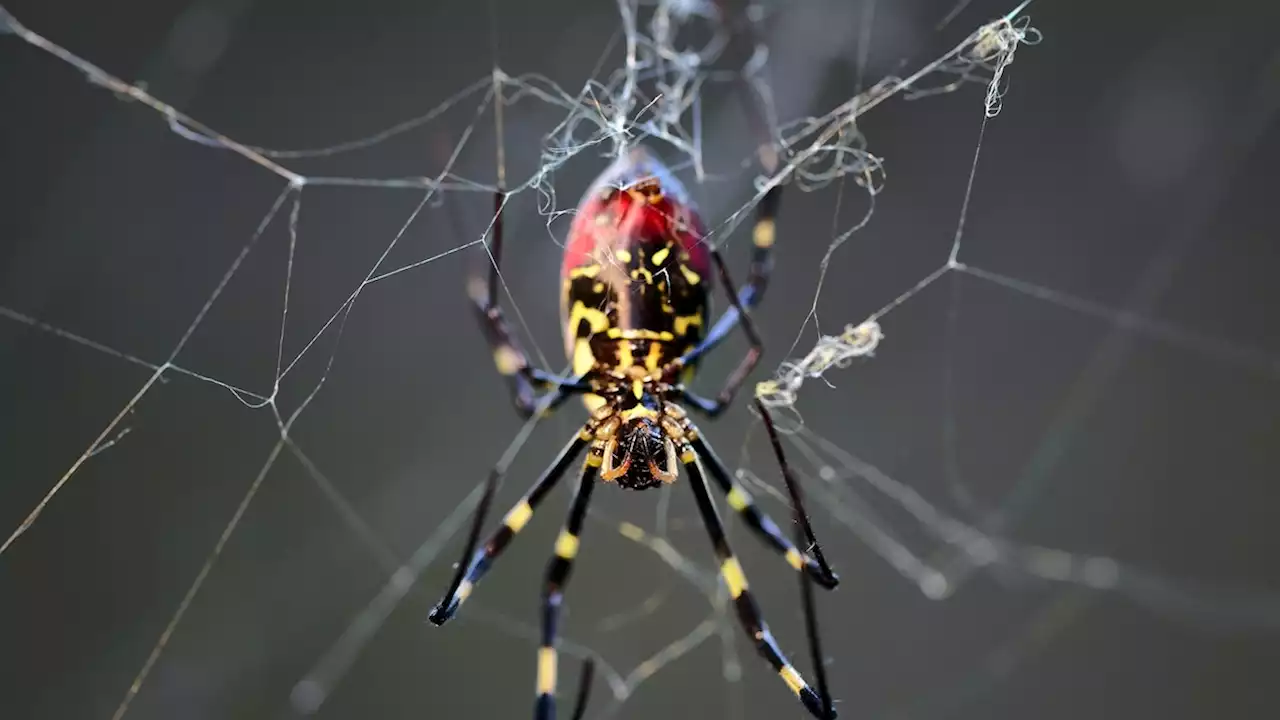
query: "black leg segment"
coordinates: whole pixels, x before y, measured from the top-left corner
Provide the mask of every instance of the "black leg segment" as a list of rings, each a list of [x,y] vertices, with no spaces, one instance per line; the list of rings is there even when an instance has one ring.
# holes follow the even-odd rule
[[[571,572],[574,559],[578,553],[581,531],[595,483],[594,473],[596,469],[591,457],[583,466],[577,491],[573,500],[568,518],[556,541],[554,556],[548,564],[542,598],[542,637],[537,659],[536,698],[534,720],[554,720],[556,707],[555,701],[558,665],[557,647],[558,627],[563,601],[563,593]]]

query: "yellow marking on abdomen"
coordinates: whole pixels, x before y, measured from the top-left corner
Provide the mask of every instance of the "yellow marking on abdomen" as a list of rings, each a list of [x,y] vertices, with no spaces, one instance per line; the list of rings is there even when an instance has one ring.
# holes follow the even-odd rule
[[[721,570],[721,574],[732,598],[737,599],[747,588],[747,581],[742,568],[736,558],[731,556],[722,563]]]
[[[651,342],[648,352],[645,359],[645,366],[647,370],[654,371],[658,370],[661,364],[663,347],[659,342]]]
[[[624,329],[616,327],[609,327],[606,332],[606,337],[612,340],[618,339],[633,340],[650,340],[671,341],[675,339],[674,334],[668,331],[656,331],[642,328],[630,329]]]
[[[703,319],[701,313],[685,316],[678,316],[674,318],[674,330],[677,336],[686,336],[690,327],[695,326],[701,327],[703,324]]]
[[[575,300],[566,321],[569,331],[576,334],[582,318],[587,320],[592,334],[605,331],[609,325],[609,321],[605,312],[597,308],[589,307],[580,300]]]
[[[538,655],[537,688],[538,694],[550,695],[555,693],[557,682],[557,653],[555,649],[550,647],[540,647]]]
[[[579,338],[575,341],[572,360],[573,362],[573,370],[575,374],[580,375],[584,374],[591,370],[596,364],[594,355],[589,342],[588,338]]]
[[[749,495],[739,487],[734,485],[727,496],[727,500],[730,507],[736,511],[741,512],[753,503]]]

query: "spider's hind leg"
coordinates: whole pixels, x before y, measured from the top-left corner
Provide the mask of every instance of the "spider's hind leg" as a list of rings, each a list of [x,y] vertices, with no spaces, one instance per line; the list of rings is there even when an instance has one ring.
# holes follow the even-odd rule
[[[688,474],[698,507],[720,563],[720,573],[734,603],[740,624],[755,643],[759,653],[766,659],[813,717],[823,720],[833,720],[837,715],[830,700],[811,688],[782,652],[764,620],[759,608],[749,590],[745,574],[729,545],[717,512],[708,492],[705,480],[698,467],[697,455],[690,445],[685,447],[681,458]],[[824,669],[820,664],[815,670],[821,679],[819,688],[826,686]],[[808,625],[813,623],[812,605],[806,605],[805,610]]]
[[[792,496],[799,527],[807,541],[800,545],[809,549],[803,552],[782,531],[776,522],[757,505],[749,493],[738,483],[733,480],[727,467],[701,435],[692,439],[691,444],[720,490],[724,493],[730,508],[740,515],[750,530],[766,544],[783,556],[792,567],[807,574],[824,589],[834,589],[839,583],[839,579],[827,563],[810,526],[803,504],[795,502],[799,498],[794,492]],[[790,489],[794,483],[784,457],[779,455],[787,485]]]

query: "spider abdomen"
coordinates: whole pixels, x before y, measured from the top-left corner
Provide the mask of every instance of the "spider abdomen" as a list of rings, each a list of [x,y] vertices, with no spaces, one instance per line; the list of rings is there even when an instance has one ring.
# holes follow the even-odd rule
[[[566,352],[577,375],[595,370],[625,370],[637,366],[654,372],[697,345],[705,331],[704,325],[709,309],[709,254],[703,242],[703,224],[684,189],[664,166],[645,151],[638,150],[620,159],[600,177],[583,198],[568,237],[562,269],[562,321]],[[585,402],[592,410],[605,402],[599,395],[588,395]]]
[[[633,339],[624,339],[616,340],[608,337],[607,332],[588,337],[588,347],[594,360],[602,369],[626,371],[634,367],[642,368],[648,372],[655,373],[668,363],[678,358],[686,348],[677,345],[671,336],[664,340]]]

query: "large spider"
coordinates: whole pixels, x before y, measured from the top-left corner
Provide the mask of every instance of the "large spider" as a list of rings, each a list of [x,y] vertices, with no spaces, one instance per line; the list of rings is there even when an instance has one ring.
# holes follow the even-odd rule
[[[523,417],[553,410],[571,395],[581,395],[591,416],[503,521],[503,525],[478,549],[478,534],[502,468],[495,469],[472,526],[470,541],[448,592],[429,616],[439,626],[451,617],[582,450],[588,449],[575,496],[546,573],[543,595],[542,642],[538,656],[535,719],[550,720],[555,716],[557,627],[562,600],[596,478],[636,491],[675,482],[683,465],[720,564],[720,574],[733,600],[742,626],[762,654],[814,717],[826,719],[836,716],[825,684],[808,577],[829,590],[839,583],[816,543],[767,410],[757,401],[795,507],[800,542],[812,551],[801,551],[734,480],[678,402],[714,418],[726,409],[759,359],[763,346],[746,310],[760,301],[770,275],[780,184],[768,192],[758,206],[753,235],[754,248],[747,286],[736,292],[719,253],[703,244],[704,226],[685,189],[663,165],[643,149],[634,149],[609,167],[584,196],[569,234],[562,267],[562,316],[565,345],[575,375],[567,380],[531,366],[509,331],[496,296],[502,242],[501,193],[497,198],[490,271],[471,280],[470,292],[500,373],[507,378],[516,408]],[[751,530],[801,572],[807,630],[815,659],[819,690],[812,689],[779,649],[750,592],[743,569],[731,550],[703,474],[703,466]],[[684,387],[700,359],[740,324],[751,346],[715,400],[697,396]],[[732,305],[704,336],[713,264]],[[585,685],[575,715],[583,712]]]

